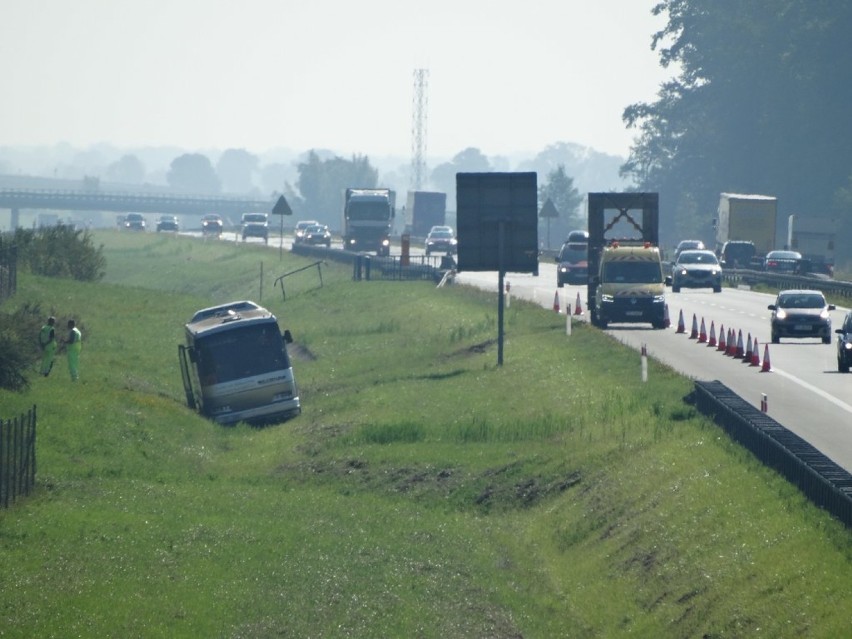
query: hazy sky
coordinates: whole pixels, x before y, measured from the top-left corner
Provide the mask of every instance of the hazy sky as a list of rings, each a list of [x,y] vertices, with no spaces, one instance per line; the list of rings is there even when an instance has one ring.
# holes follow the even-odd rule
[[[626,131],[620,118],[625,105],[654,100],[660,84],[673,73],[661,68],[650,46],[652,34],[665,24],[649,12],[657,0],[528,0],[511,4],[502,0],[33,0],[2,0],[0,11],[0,145],[50,145],[64,141],[80,147],[105,142],[122,147],[174,145],[191,150],[241,148],[257,153],[276,147],[331,149],[340,154],[411,155],[414,69],[428,68],[427,156],[449,156],[471,145],[490,155],[539,150],[554,142],[574,142],[610,153],[626,156],[633,133]]]

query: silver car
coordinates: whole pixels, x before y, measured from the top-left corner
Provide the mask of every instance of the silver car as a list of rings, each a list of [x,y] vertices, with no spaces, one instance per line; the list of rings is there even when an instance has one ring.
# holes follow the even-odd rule
[[[712,288],[714,292],[721,292],[722,284],[722,268],[714,253],[708,250],[683,250],[678,257],[672,269],[672,292],[677,293],[682,288]]]

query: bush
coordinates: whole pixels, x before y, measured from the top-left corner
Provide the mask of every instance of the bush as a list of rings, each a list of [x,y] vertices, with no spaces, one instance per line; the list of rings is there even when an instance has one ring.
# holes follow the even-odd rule
[[[95,248],[90,231],[77,229],[69,225],[55,225],[32,230],[17,228],[13,237],[13,243],[18,245],[18,254],[21,266],[27,267],[33,274],[51,277],[62,277],[85,281],[95,281],[103,278],[106,266],[106,261],[103,255],[103,245]]]
[[[29,385],[27,371],[32,369],[34,362],[38,362],[41,356],[37,338],[40,329],[45,317],[41,310],[38,306],[25,305],[13,314],[0,313],[0,387],[8,390],[19,391],[26,389]]]

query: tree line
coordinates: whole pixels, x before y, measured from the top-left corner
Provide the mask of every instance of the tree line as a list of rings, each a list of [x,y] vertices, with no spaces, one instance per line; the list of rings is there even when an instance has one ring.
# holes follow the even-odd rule
[[[802,0],[661,0],[652,11],[667,16],[667,23],[651,40],[663,66],[678,70],[677,75],[660,87],[655,102],[629,104],[623,112],[624,123],[638,133],[621,173],[635,182],[637,190],[660,192],[662,234],[670,239],[712,236],[712,223],[720,192],[759,193],[779,197],[779,213],[848,218],[852,202],[852,159],[848,150],[852,137],[852,120],[848,113],[852,89],[852,3]]]

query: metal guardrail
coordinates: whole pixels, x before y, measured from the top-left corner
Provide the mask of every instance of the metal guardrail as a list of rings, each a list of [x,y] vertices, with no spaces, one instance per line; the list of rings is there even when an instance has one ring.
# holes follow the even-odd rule
[[[701,412],[710,416],[735,440],[752,452],[762,463],[774,469],[796,486],[815,504],[832,514],[848,527],[852,529],[852,474],[831,460],[807,442],[761,411],[752,406],[719,381],[696,381],[694,397],[696,406]]]
[[[429,280],[438,283],[447,269],[442,264],[444,256],[410,256],[407,264],[403,263],[401,256],[397,255],[383,257],[338,249],[328,249],[322,246],[316,246],[301,244],[293,244],[291,251],[296,254],[321,258],[343,263],[351,264],[353,268],[353,280],[374,280],[378,279],[401,280]]]
[[[852,282],[841,281],[827,278],[775,273],[771,273],[764,271],[741,269],[724,269],[723,274],[723,280],[732,285],[746,284],[750,285],[759,284],[764,284],[781,289],[797,288],[819,290],[827,294],[843,297],[852,297]]]

